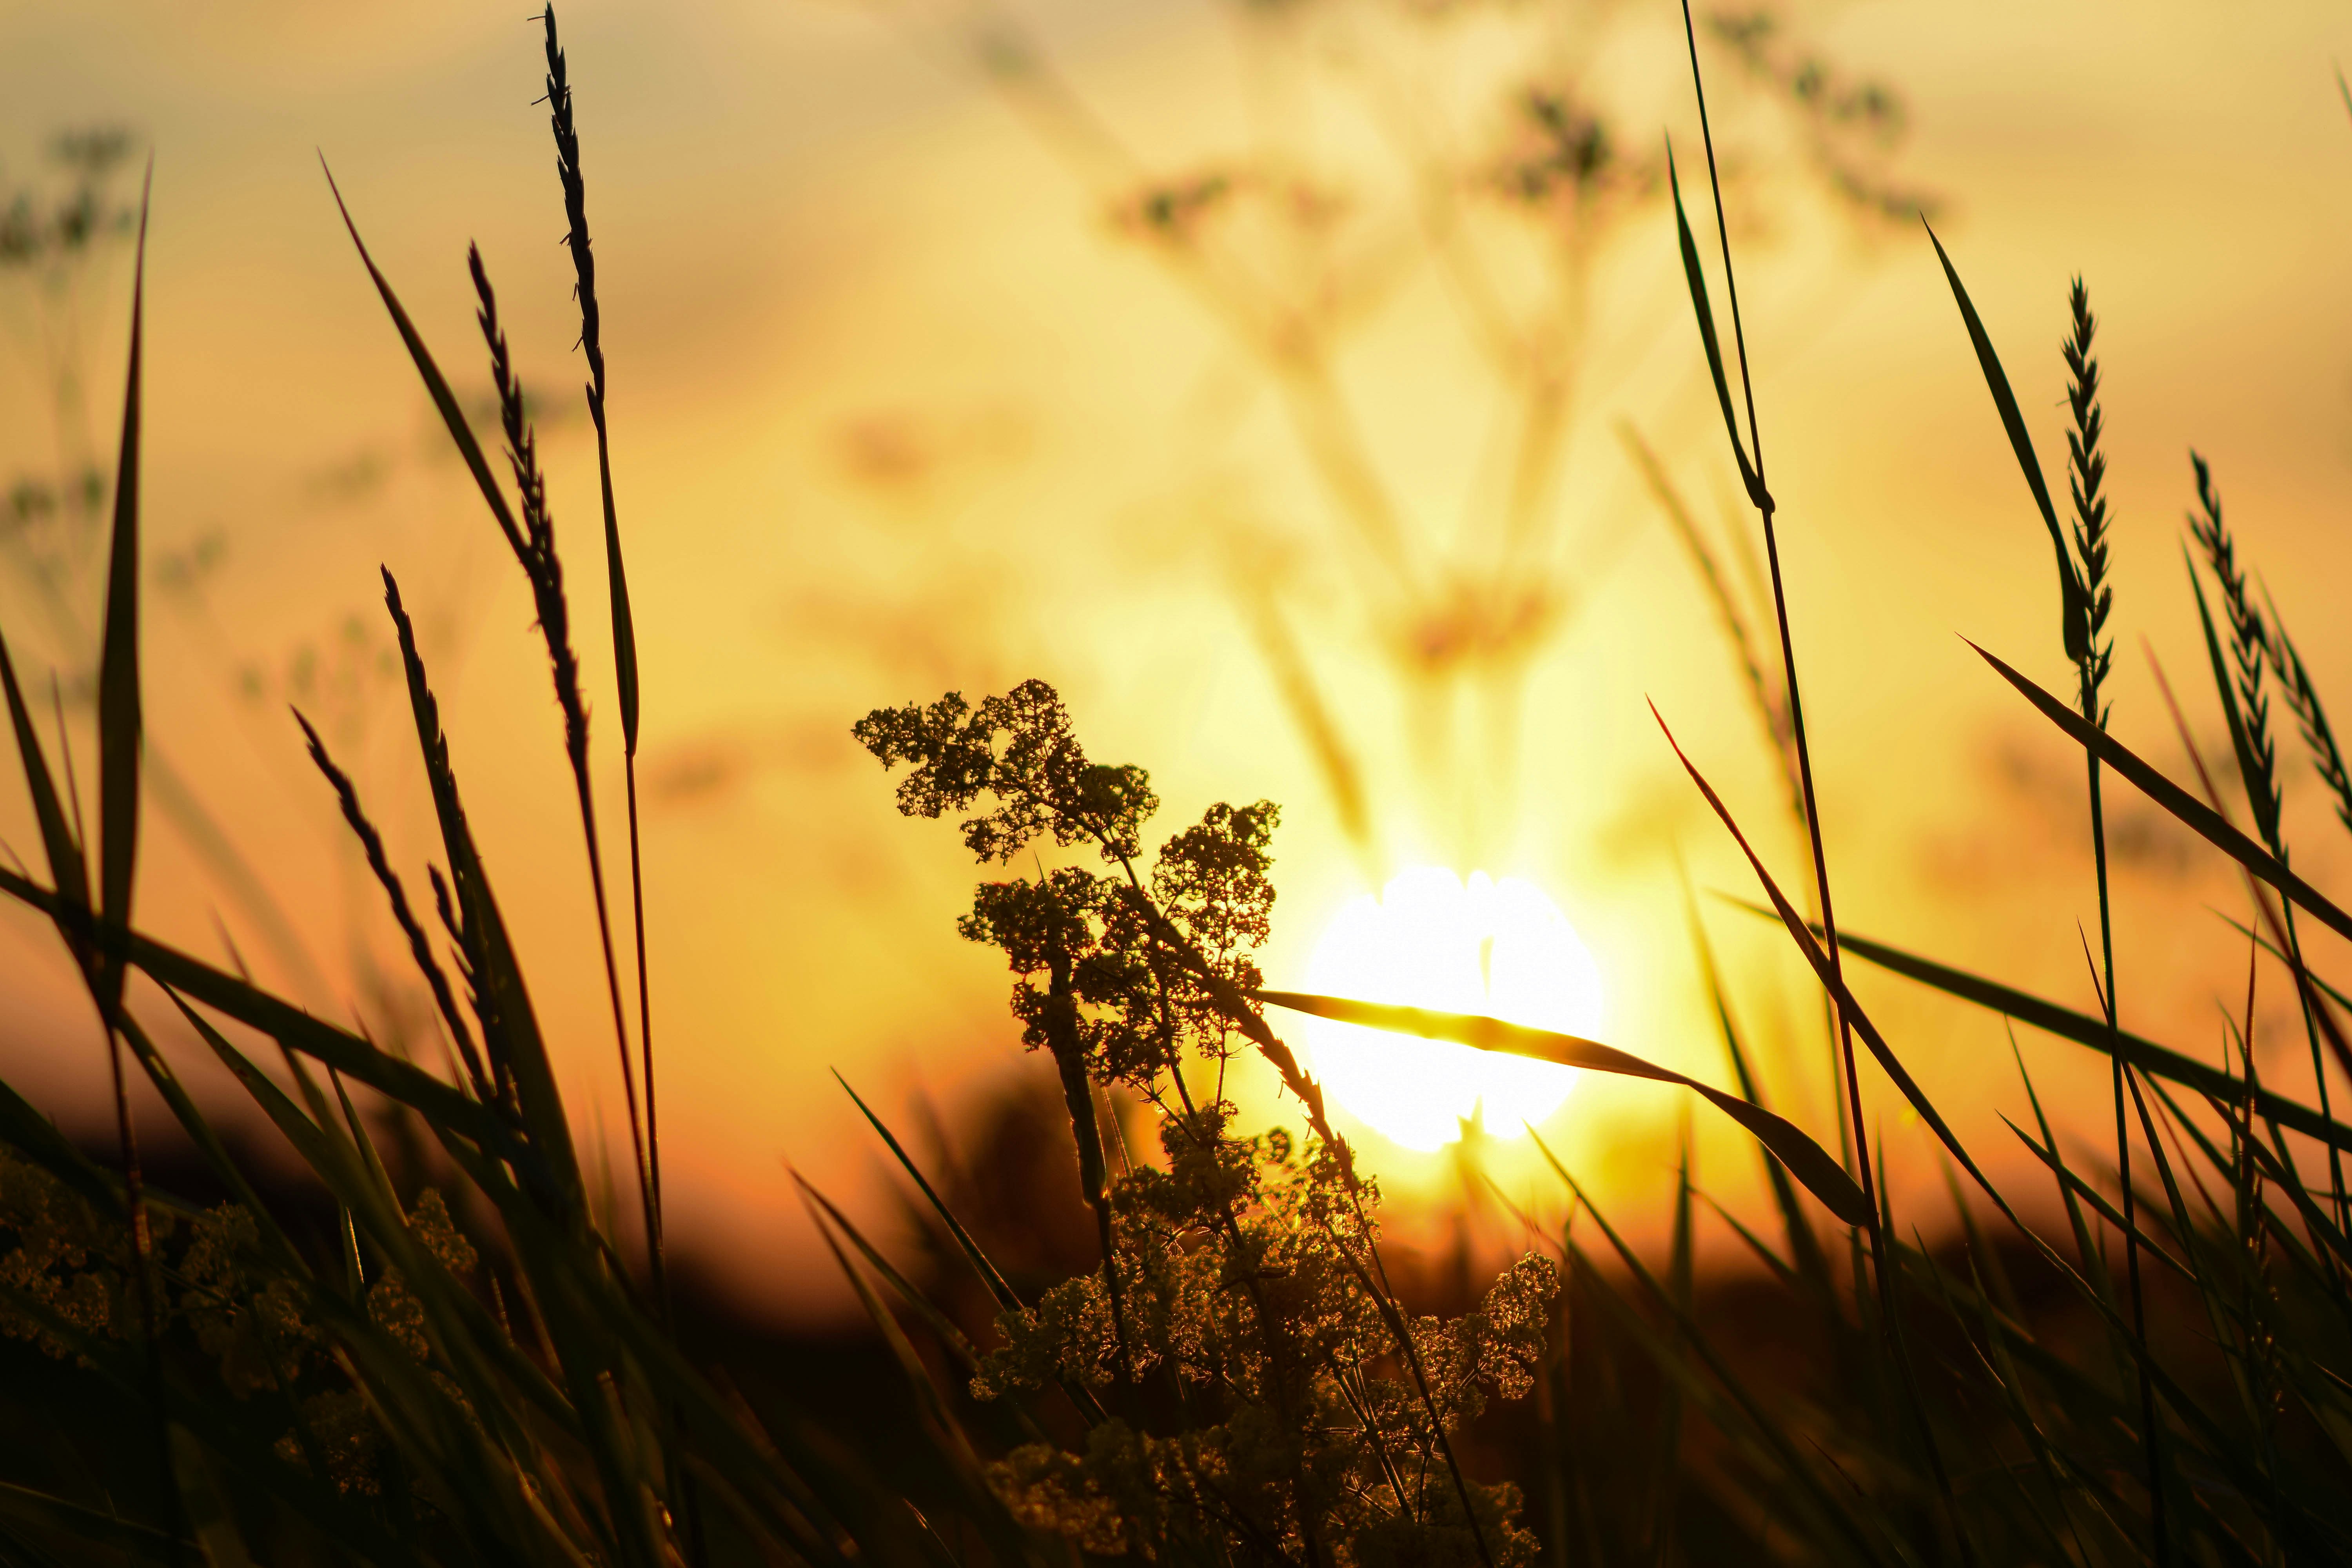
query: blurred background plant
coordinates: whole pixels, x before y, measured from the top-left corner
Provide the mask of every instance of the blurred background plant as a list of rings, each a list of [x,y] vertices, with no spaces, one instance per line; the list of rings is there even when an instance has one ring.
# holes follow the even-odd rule
[[[1202,414],[1184,434],[1211,477],[1158,509],[1169,526],[1202,537],[1371,886],[1417,855],[1470,872],[1520,853],[1521,725],[1529,668],[1558,643],[1626,546],[1633,516],[1567,483],[1570,467],[1617,460],[1597,420],[1612,384],[1683,324],[1641,309],[1650,243],[1665,168],[1654,100],[1662,13],[1612,0],[1560,7],[1426,0],[1236,0],[1221,9],[1233,36],[1246,120],[1228,150],[1188,160],[1135,147],[1036,28],[1000,0],[941,6],[915,0],[888,7],[924,39],[950,38],[1076,178],[1114,234],[1160,264],[1229,343],[1191,401]],[[1727,168],[1742,237],[1763,237],[1823,198],[1859,247],[1934,209],[1895,168],[1906,112],[1893,84],[1843,71],[1776,8],[1713,10],[1703,35],[1729,91]],[[1421,347],[1447,371],[1404,391],[1364,346],[1405,294],[1436,288],[1454,342]],[[1335,702],[1301,626],[1373,650],[1391,686],[1390,713]],[[1279,412],[1291,474],[1234,473],[1231,456],[1265,402]],[[1458,458],[1433,477],[1427,447],[1391,438],[1401,395],[1404,422],[1459,432]],[[1711,574],[1710,550],[1651,458],[1643,467]]]

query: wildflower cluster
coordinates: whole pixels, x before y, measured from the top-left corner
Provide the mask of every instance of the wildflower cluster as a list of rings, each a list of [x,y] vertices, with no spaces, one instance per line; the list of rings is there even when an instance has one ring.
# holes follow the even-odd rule
[[[194,1350],[235,1400],[263,1399],[283,1409],[289,1426],[274,1447],[289,1463],[319,1465],[338,1492],[379,1496],[389,1438],[338,1355],[323,1317],[360,1318],[455,1397],[457,1385],[434,1367],[424,1310],[397,1268],[384,1268],[364,1283],[359,1305],[313,1300],[316,1281],[288,1272],[267,1254],[253,1211],[230,1202],[200,1213],[156,1215],[153,1237],[171,1290],[161,1324],[167,1347]],[[123,1226],[52,1173],[0,1150],[0,1335],[29,1342],[52,1357],[88,1363],[106,1344],[138,1341],[142,1328]],[[425,1252],[461,1280],[473,1273],[478,1255],[453,1222],[440,1194],[427,1188],[409,1214],[409,1228]]]
[[[855,733],[885,765],[906,765],[898,801],[908,816],[961,814],[964,842],[983,864],[1006,862],[1040,841],[1094,850],[1109,872],[1067,864],[979,887],[962,933],[1003,950],[1016,978],[1011,1005],[1030,1046],[1054,1055],[1066,1089],[1086,1195],[1098,1215],[1104,1265],[997,1319],[1003,1344],[981,1359],[971,1390],[981,1400],[1023,1402],[1066,1390],[1087,1422],[1082,1439],[1025,1443],[992,1466],[992,1480],[1017,1518],[1092,1553],[1349,1565],[1523,1563],[1535,1553],[1512,1487],[1473,1485],[1454,1467],[1447,1439],[1494,1397],[1517,1398],[1528,1390],[1558,1282],[1549,1263],[1531,1256],[1507,1271],[1477,1310],[1451,1321],[1406,1316],[1384,1288],[1377,1251],[1376,1184],[1359,1177],[1321,1115],[1319,1093],[1246,998],[1262,982],[1253,954],[1269,931],[1272,803],[1213,806],[1142,868],[1142,826],[1159,805],[1143,770],[1089,762],[1053,688],[1035,680],[972,706],[961,696],[868,715]],[[1314,1133],[1237,1135],[1223,1071],[1234,1051],[1264,1052],[1306,1105]],[[1157,1108],[1161,1160],[1108,1168],[1095,1097],[1118,1085]]]
[[[911,764],[898,791],[901,811],[929,818],[990,803],[963,820],[963,839],[982,863],[1008,861],[1042,837],[1066,847],[1093,846],[1113,876],[1073,865],[981,886],[959,928],[967,938],[1002,948],[1018,979],[1012,1002],[1028,1045],[1046,1047],[1092,1079],[1157,1096],[1163,1083],[1186,1095],[1178,1068],[1188,1055],[1223,1061],[1234,1047],[1231,997],[1262,984],[1251,952],[1265,938],[1273,898],[1268,846],[1280,812],[1271,802],[1212,807],[1200,823],[1167,841],[1148,873],[1140,869],[1142,825],[1159,805],[1142,768],[1095,765],[1085,757],[1053,688],[1034,680],[973,708],[954,693],[929,706],[875,711],[855,728],[858,739],[886,764]]]
[[[103,1217],[57,1177],[0,1149],[0,1335],[31,1342],[60,1360],[74,1352],[58,1328],[127,1339],[137,1330],[138,1311],[128,1288],[128,1244],[122,1226]]]

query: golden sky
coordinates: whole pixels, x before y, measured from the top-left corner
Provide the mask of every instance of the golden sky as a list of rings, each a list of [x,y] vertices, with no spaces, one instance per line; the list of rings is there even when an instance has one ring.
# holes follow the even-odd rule
[[[1603,1038],[1722,1081],[1696,990],[1675,856],[1700,887],[1753,895],[1753,882],[1672,762],[1643,700],[1655,702],[1793,892],[1800,856],[1738,669],[1617,429],[1637,427],[1718,542],[1742,520],[1676,266],[1670,209],[1643,182],[1670,132],[1689,176],[1699,155],[1673,12],[1658,5],[1268,0],[1017,10],[800,0],[564,9],[607,331],[616,480],[645,668],[646,850],[666,1147],[679,1243],[753,1298],[804,1312],[835,1299],[803,1264],[783,1159],[883,1214],[877,1152],[826,1068],[903,1109],[919,1089],[951,1111],[1024,1069],[991,956],[954,935],[972,872],[947,826],[897,817],[846,727],[867,709],[1054,681],[1097,757],[1151,768],[1171,832],[1213,800],[1275,797],[1281,900],[1266,965],[1295,979],[1318,932],[1373,868],[1420,859],[1538,880],[1593,948],[1609,994]],[[156,156],[149,254],[150,743],[228,835],[310,953],[306,973],[191,845],[151,809],[140,906],[150,928],[211,957],[216,919],[271,978],[337,1015],[397,952],[282,706],[299,700],[359,779],[414,888],[430,813],[394,691],[374,567],[388,564],[419,613],[478,833],[584,1120],[625,1147],[577,826],[527,593],[431,414],[337,221],[319,158],[330,163],[373,249],[453,376],[484,386],[463,251],[479,244],[538,400],[577,636],[599,710],[599,785],[608,828],[621,809],[582,374],[541,90],[538,34],[513,8],[443,1],[372,11],[264,3],[0,5],[0,184],[47,180],[41,148],[58,129],[118,121]],[[2333,66],[2352,23],[2322,5],[1852,3],[1786,17],[1766,50],[1778,68],[1817,55],[1848,86],[1891,83],[1908,109],[1891,152],[1854,142],[1851,166],[1937,203],[2054,479],[2063,470],[2064,288],[2078,271],[2101,314],[2117,576],[2116,732],[2177,776],[2188,772],[2140,651],[2145,636],[2212,748],[2220,733],[2178,546],[2189,447],[2211,458],[2242,546],[2294,630],[2324,692],[2352,676],[2352,629],[2328,609],[2352,542],[2352,126]],[[2076,921],[2095,922],[2078,767],[1960,638],[2063,677],[2045,537],[2000,434],[1926,236],[1862,217],[1811,162],[1805,120],[1717,48],[1706,57],[1727,160],[1749,344],[1843,921],[2089,1009]],[[2209,906],[2242,912],[2219,858],[2118,799],[2124,1021],[2181,1049],[2213,1055],[2245,951]],[[77,438],[110,461],[130,278],[118,247],[68,301],[23,271],[0,274],[0,477],[54,473]],[[21,912],[0,918],[0,1065],[68,1122],[95,1114],[103,1062],[49,931]],[[1604,116],[1622,182],[1587,213],[1580,332],[1558,316],[1564,220],[1496,197],[1492,176],[1527,150],[1510,92],[1538,85]],[[2021,1113],[2000,1021],[1869,975],[1864,996],[1974,1147],[2015,1169],[1997,1112]],[[1815,1004],[1768,929],[1710,907],[1778,1102],[1827,1142]],[[1669,1090],[1587,1080],[1549,1128],[1612,1203],[1653,1204],[1680,1105]],[[67,614],[51,615],[21,548],[0,570],[0,617],[22,664],[72,672],[90,658],[96,580],[60,578]],[[2297,864],[2324,887],[2352,861],[2280,713]],[[1370,847],[1354,847],[1284,673],[1305,671],[1354,763]],[[1513,511],[1526,384],[1496,365],[1561,380],[1550,486]],[[1137,234],[1137,198],[1205,194],[1206,272]],[[2028,1040],[2044,1091],[2095,1131],[2106,1075],[2095,1057]],[[977,63],[1012,19],[1083,110],[1006,89]],[[1882,1084],[1900,1194],[1941,1215],[1940,1175]],[[1341,410],[1383,501],[1336,490],[1315,409]],[[1755,1168],[1738,1136],[1701,1121],[1702,1175],[1746,1195]],[[1265,347],[1268,310],[1311,322],[1327,391]],[[1431,1162],[1367,1142],[1406,1199],[1451,1179]],[[59,366],[85,366],[90,435],[59,437]],[[26,854],[29,808],[0,784],[0,837]],[[2274,1005],[2280,1071],[2303,1051]]]

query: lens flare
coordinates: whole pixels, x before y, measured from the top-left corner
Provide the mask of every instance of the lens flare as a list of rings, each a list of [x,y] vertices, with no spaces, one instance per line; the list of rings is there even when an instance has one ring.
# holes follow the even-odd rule
[[[1529,1026],[1590,1037],[1600,1031],[1603,996],[1597,965],[1558,907],[1530,882],[1473,873],[1466,884],[1450,869],[1419,867],[1391,879],[1379,898],[1362,896],[1342,908],[1325,932],[1309,963],[1306,990],[1440,1011],[1486,1015]],[[1459,1137],[1463,1121],[1477,1117],[1495,1137],[1516,1137],[1559,1109],[1575,1086],[1576,1068],[1309,1017],[1304,1039],[1325,1091],[1353,1115],[1401,1145],[1430,1152]]]

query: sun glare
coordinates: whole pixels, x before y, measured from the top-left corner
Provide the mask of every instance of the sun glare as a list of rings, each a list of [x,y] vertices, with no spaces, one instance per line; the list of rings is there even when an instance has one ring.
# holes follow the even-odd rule
[[[1450,869],[1419,867],[1391,879],[1379,898],[1361,896],[1339,910],[1311,958],[1305,988],[1318,993],[1456,1013],[1484,1014],[1517,1023],[1590,1037],[1600,1031],[1602,999],[1600,974],[1592,958],[1556,904],[1530,882],[1473,873],[1466,884]],[[1559,1108],[1574,1087],[1578,1071],[1559,1065],[1309,1018],[1304,1037],[1323,1088],[1345,1109],[1400,1145],[1429,1152],[1460,1137],[1462,1122],[1477,1117],[1494,1136],[1514,1138]]]

